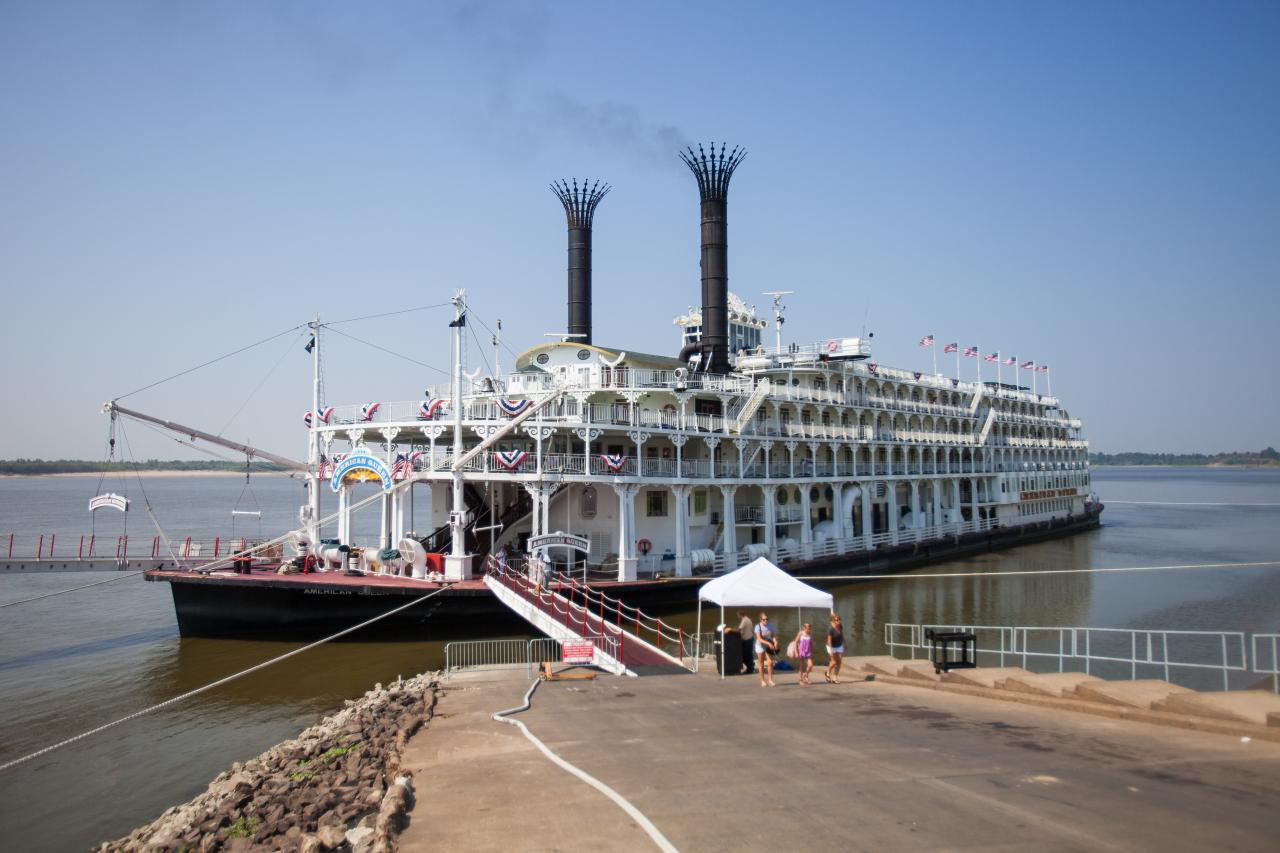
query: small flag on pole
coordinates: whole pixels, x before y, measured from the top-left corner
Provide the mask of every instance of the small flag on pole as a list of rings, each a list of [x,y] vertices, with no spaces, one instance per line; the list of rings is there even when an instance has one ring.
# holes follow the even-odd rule
[[[316,337],[314,332],[313,332],[304,348],[306,352],[310,354],[315,347],[316,343]]]
[[[1042,364],[1035,366],[1035,371],[1038,373],[1047,373],[1049,370],[1049,366]]]
[[[1013,366],[1017,364],[1017,358],[1012,356],[1005,359],[1002,364],[1006,366]]]
[[[464,314],[449,323],[449,328],[460,328],[466,326],[466,315]]]
[[[1029,370],[1034,368],[1034,362],[1029,360],[1019,365],[1019,369],[1025,369]]]
[[[919,345],[921,347],[930,347],[934,345],[935,339],[933,335],[928,335],[921,338]]]
[[[999,359],[999,354],[995,352],[987,354],[982,358],[987,362],[997,362]]]
[[[979,350],[978,346],[968,346],[964,351],[963,355],[966,357],[977,357]]]
[[[959,351],[959,347],[958,342],[955,342],[944,345],[944,353],[954,353]]]

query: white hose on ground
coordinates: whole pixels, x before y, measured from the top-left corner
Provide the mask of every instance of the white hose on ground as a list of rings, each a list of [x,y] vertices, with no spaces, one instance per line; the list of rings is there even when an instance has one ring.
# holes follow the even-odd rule
[[[547,747],[544,743],[531,733],[521,721],[507,718],[507,715],[523,712],[531,708],[531,699],[539,684],[539,680],[535,680],[526,693],[522,705],[494,713],[491,719],[517,727],[547,758],[560,767],[602,793],[615,803],[645,831],[658,848],[666,853],[678,853],[678,850],[646,816],[612,788],[559,756]]]

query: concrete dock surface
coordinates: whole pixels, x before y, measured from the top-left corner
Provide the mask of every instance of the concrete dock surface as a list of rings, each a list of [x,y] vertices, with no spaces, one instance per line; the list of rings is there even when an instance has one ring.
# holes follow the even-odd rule
[[[803,850],[1163,850],[1273,850],[1280,835],[1280,745],[878,681],[825,684],[818,671],[813,686],[799,687],[794,673],[780,674],[776,688],[761,688],[756,677],[720,678],[703,674],[542,683],[521,719],[550,749],[619,792],[650,819],[678,849],[686,851]],[[599,851],[656,849],[647,835],[607,798],[547,760],[516,728],[491,721],[491,712],[518,705],[531,680],[523,669],[457,674],[450,680],[431,725],[409,742],[404,763],[414,771],[418,800],[399,846],[402,851],[449,850]]]

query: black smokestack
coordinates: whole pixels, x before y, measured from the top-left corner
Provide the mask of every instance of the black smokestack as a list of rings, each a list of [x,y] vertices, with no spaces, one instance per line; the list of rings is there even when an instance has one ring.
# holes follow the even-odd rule
[[[567,331],[573,342],[591,344],[592,340],[592,224],[595,211],[600,201],[612,188],[597,181],[589,185],[585,179],[580,187],[575,179],[571,185],[566,181],[552,182],[551,188],[563,204],[566,213],[568,229],[568,316]]]
[[[726,153],[726,145],[722,143],[719,150],[712,143],[709,154],[699,144],[697,153],[690,147],[679,155],[697,179],[701,201],[701,265],[702,295],[701,370],[721,374],[729,372],[728,347],[727,192],[732,174],[747,151],[737,147]]]

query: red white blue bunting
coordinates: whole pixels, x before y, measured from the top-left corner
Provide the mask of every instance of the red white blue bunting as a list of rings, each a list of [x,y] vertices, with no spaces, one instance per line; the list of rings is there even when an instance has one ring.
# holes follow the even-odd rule
[[[419,419],[433,420],[444,403],[444,399],[438,398],[425,400],[420,403],[418,413]]]
[[[600,458],[603,464],[613,473],[620,473],[626,465],[627,458],[624,454],[601,454]]]
[[[361,422],[370,422],[381,405],[381,402],[370,402],[361,407],[360,418]]]
[[[334,406],[328,406],[320,410],[319,415],[319,422],[328,425],[334,410]],[[304,422],[309,429],[312,425],[313,413],[309,411],[304,414]]]
[[[522,450],[512,450],[510,451],[496,451],[494,455],[496,462],[504,468],[510,471],[517,471],[529,454]]]
[[[533,400],[513,400],[498,398],[496,402],[501,410],[509,417],[515,417],[523,413],[533,404]]]

